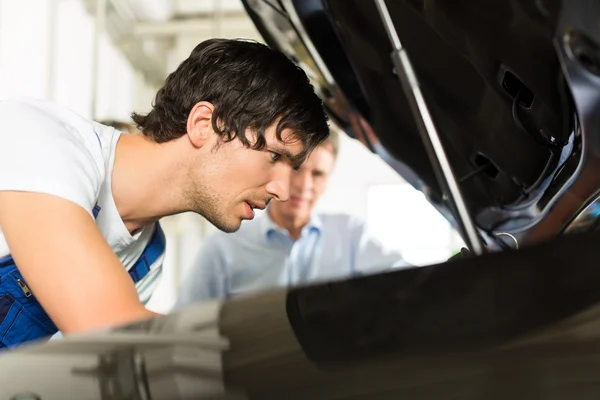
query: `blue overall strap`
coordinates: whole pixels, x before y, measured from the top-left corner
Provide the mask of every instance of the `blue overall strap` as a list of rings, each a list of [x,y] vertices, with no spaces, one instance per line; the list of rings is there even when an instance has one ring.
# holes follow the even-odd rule
[[[10,255],[0,259],[0,349],[4,347],[14,348],[28,342],[48,338],[59,331],[37,300],[27,285]],[[156,223],[155,232],[141,255],[129,272],[132,279],[136,284],[147,275],[151,267],[165,251],[166,242],[164,233],[158,222]]]
[[[134,283],[136,284],[146,276],[149,272],[151,267],[159,258],[164,253],[166,246],[166,241],[164,233],[158,221],[155,225],[155,230],[149,242],[136,262],[128,271]],[[100,205],[96,204],[92,211],[94,219],[97,219],[102,208]]]
[[[163,231],[158,221],[155,226],[155,230],[151,239],[141,255],[133,266],[129,269],[129,273],[134,283],[137,283],[145,277],[149,272],[152,265],[162,256],[165,251],[166,245],[166,239]]]
[[[0,260],[0,348],[6,347],[13,348],[30,341],[37,340],[51,336],[58,332],[57,328],[34,296],[21,275],[12,257],[9,256]]]

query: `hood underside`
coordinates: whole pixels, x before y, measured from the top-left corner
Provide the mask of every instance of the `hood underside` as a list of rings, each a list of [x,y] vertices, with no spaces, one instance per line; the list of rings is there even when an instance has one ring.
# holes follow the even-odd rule
[[[559,0],[490,0],[483,2],[467,0],[387,0],[386,4],[403,47],[407,50],[451,165],[470,212],[484,229],[494,229],[502,222],[488,216],[491,209],[516,208],[532,200],[536,190],[557,168],[573,130],[572,106],[555,46],[554,39],[561,5]],[[445,207],[445,199],[391,60],[392,48],[374,1],[364,0],[297,0],[265,1],[245,1],[247,10],[268,44],[297,59],[314,77],[329,112],[345,131],[365,142],[375,151],[380,147],[398,171],[427,194],[432,202]]]

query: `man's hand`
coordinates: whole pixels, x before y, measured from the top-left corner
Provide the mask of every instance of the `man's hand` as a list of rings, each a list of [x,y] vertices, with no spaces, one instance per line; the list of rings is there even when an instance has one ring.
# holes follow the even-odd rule
[[[50,195],[26,192],[0,191],[0,226],[9,246],[13,258],[27,284],[48,315],[63,333],[76,333],[120,325],[148,318],[157,315],[144,308],[140,302],[133,282],[126,270],[102,236],[90,215],[81,207],[69,201]]]

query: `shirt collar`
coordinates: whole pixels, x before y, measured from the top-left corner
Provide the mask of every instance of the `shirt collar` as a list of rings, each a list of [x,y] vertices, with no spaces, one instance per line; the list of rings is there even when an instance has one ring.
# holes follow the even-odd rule
[[[288,232],[284,229],[275,224],[275,223],[270,217],[268,207],[260,221],[260,229],[262,237],[268,240],[275,235],[282,235],[289,238]],[[307,234],[311,232],[315,232],[320,234],[323,224],[322,220],[317,213],[313,213],[307,225],[303,227],[301,234],[301,238]]]

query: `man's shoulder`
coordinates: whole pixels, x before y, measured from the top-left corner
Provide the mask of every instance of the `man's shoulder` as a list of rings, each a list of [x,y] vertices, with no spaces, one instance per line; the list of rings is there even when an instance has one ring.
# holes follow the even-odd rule
[[[315,221],[318,221],[322,223],[324,227],[331,226],[353,228],[364,227],[364,221],[358,217],[348,214],[343,213],[321,212],[317,212],[314,217]]]
[[[59,119],[61,115],[69,111],[66,107],[56,102],[44,99],[24,97],[13,97],[0,100],[0,112],[6,116],[9,117],[16,114],[18,115],[25,114],[33,118],[50,119]]]
[[[90,212],[97,200],[101,188],[106,176],[106,152],[96,130],[96,124],[61,105],[52,101],[20,97],[0,100],[0,119],[3,125],[0,131],[0,148],[8,149],[0,162],[0,189],[34,192],[48,194],[70,200]]]
[[[53,101],[34,98],[18,97],[0,100],[0,117],[3,123],[3,129],[0,133],[4,142],[15,143],[24,140],[28,142],[34,141],[41,146],[49,145],[49,150],[56,151],[78,149],[97,156],[102,154],[102,143],[97,131],[99,124],[78,114],[62,104]],[[71,143],[65,147],[65,143]]]
[[[18,140],[22,138],[30,138],[54,140],[59,139],[74,141],[82,145],[90,144],[98,147],[99,140],[96,133],[96,123],[78,114],[67,107],[56,102],[47,100],[21,97],[0,100],[0,117],[3,123],[4,140]]]

